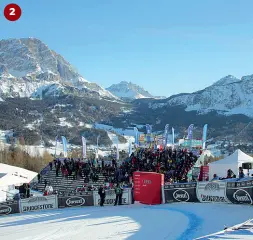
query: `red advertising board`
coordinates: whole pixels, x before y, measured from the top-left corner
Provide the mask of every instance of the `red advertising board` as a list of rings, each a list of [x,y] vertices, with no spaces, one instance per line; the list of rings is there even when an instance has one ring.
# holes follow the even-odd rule
[[[209,175],[209,166],[201,166],[200,168],[200,172],[199,181],[208,181]]]
[[[133,178],[134,184],[134,197],[135,201],[138,201],[144,204],[161,204],[162,199],[161,196],[161,186],[164,182],[164,175],[162,174],[147,172],[134,172]]]

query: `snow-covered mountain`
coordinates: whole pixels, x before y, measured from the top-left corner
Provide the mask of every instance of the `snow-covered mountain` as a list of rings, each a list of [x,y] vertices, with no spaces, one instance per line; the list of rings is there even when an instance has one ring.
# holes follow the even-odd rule
[[[49,47],[39,40],[34,38],[26,38],[22,39],[16,39],[0,40],[0,79],[1,83],[0,88],[0,100],[9,97],[35,97],[43,93],[44,95],[57,94],[74,91],[84,95],[92,95],[94,94],[99,97],[115,99],[116,97],[106,90],[94,83],[91,83],[84,79],[63,57],[52,50],[49,49]]]
[[[245,76],[241,78],[241,80],[230,75],[221,79],[212,85],[208,87],[203,90],[199,91],[189,94],[181,94],[172,96],[164,101],[154,102],[150,103],[149,107],[153,109],[171,106],[184,106],[186,111],[197,111],[201,114],[204,114],[214,110],[221,114],[228,115],[238,114],[242,114],[253,118],[253,75]]]
[[[108,88],[106,89],[109,91],[114,95],[120,98],[124,99],[135,100],[133,99],[151,98],[162,98],[160,97],[155,97],[141,87],[137,85],[130,82],[122,81],[120,83],[116,84],[114,84]]]

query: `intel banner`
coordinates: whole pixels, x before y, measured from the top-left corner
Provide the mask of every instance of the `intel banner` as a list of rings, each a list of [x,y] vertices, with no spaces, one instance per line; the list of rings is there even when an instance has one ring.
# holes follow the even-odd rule
[[[58,206],[57,195],[50,195],[48,196],[39,196],[33,197],[26,199],[22,199],[20,202],[20,207],[21,212],[27,212],[45,210],[51,210],[57,208],[58,208]]]
[[[79,194],[81,195],[59,196],[58,199],[58,204],[59,208],[70,207],[78,207],[89,206],[93,206],[94,203],[92,191],[91,193]]]
[[[196,194],[196,188],[197,184],[195,183],[180,183],[176,184],[164,185],[164,203],[179,202],[198,202],[198,200]]]
[[[226,193],[227,198],[233,203],[238,204],[253,204],[253,199],[252,201],[253,193],[253,180],[249,180],[251,181],[232,182],[227,182],[227,186]]]
[[[0,215],[5,215],[17,213],[21,212],[19,210],[19,202],[17,201],[9,201],[7,202],[1,202],[0,205]]]
[[[231,203],[226,196],[226,182],[218,181],[214,181],[216,182],[198,182],[197,189],[197,198],[198,198],[200,202],[206,202],[227,203]]]

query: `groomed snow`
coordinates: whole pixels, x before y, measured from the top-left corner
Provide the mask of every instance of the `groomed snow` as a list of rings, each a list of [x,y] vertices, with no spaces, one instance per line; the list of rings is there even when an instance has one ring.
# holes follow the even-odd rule
[[[104,239],[120,240],[124,239],[137,240],[149,239],[154,240],[168,239],[169,240],[178,239],[182,240],[193,239],[223,230],[225,225],[229,227],[246,221],[252,217],[252,206],[248,206],[225,204],[178,203],[155,206],[137,205],[110,207],[91,207],[60,209],[56,210],[13,215],[6,217],[0,217],[0,239],[3,240],[66,240],[82,240],[87,239],[91,240]],[[249,230],[248,234],[252,234]]]

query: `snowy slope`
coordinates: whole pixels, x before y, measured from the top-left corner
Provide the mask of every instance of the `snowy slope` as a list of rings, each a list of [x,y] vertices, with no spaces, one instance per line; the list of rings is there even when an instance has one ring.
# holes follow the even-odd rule
[[[218,81],[212,85],[203,90],[199,91],[189,94],[181,94],[170,97],[166,101],[162,101],[151,103],[149,107],[153,109],[166,107],[171,106],[184,106],[186,111],[197,111],[201,114],[204,114],[214,110],[219,112],[221,114],[228,115],[239,114],[243,114],[250,117],[253,117],[253,75],[248,76],[244,76],[240,80],[232,76],[228,76]]]
[[[251,206],[244,206],[224,204],[179,203],[154,206],[135,205],[112,207],[94,207],[72,208],[22,214],[18,214],[6,217],[0,217],[0,236],[1,240],[32,240],[36,239],[55,240],[70,240],[68,239],[83,240],[87,239],[91,240],[104,239],[121,240],[125,239],[134,240],[141,240],[145,239],[150,240],[160,240],[164,239],[173,240],[190,240],[225,229],[223,225],[230,226],[244,222],[252,217]],[[248,231],[245,235],[238,239],[252,239],[252,232]]]
[[[146,91],[141,87],[137,85],[130,82],[123,81],[117,84],[114,84],[108,88],[106,89],[109,91],[114,95],[120,98],[127,99],[132,99],[130,100],[145,98],[157,98],[153,96],[147,91]],[[158,98],[160,98],[159,96]]]
[[[57,89],[61,92],[70,88],[74,88],[78,90],[84,90],[85,92],[96,93],[98,96],[116,99],[111,93],[94,83],[91,83],[86,80],[75,70],[71,64],[66,61],[63,57],[52,50],[49,47],[39,40],[34,38],[26,38],[22,39],[18,39],[0,40],[0,79],[1,83],[0,90],[0,98],[11,97],[29,97],[43,90],[46,90],[47,94],[54,92],[58,93]]]

